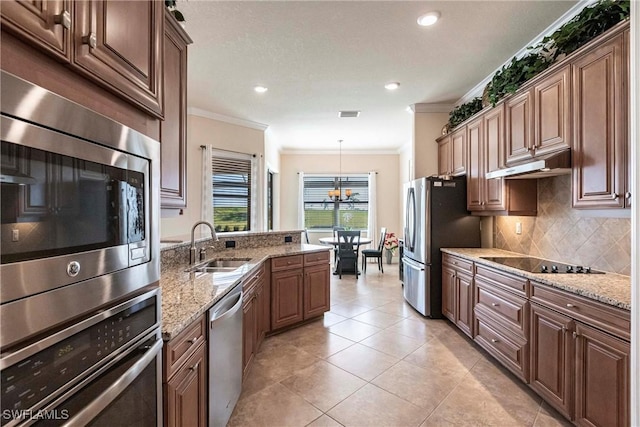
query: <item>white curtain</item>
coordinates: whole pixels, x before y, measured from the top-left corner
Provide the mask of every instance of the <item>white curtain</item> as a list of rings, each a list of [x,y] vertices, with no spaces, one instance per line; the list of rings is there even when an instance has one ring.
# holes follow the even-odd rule
[[[374,171],[370,171],[368,178],[368,189],[369,193],[368,204],[369,208],[368,215],[368,236],[372,241],[372,247],[376,247],[377,243],[378,234],[377,215],[377,188],[376,181],[377,173]]]
[[[304,200],[304,172],[299,172],[298,176],[299,180],[298,185],[298,228],[301,230],[305,228],[305,223]]]
[[[213,149],[211,145],[207,145],[202,147],[202,155],[201,174],[202,178],[201,205],[201,220],[209,222],[215,227],[213,223],[213,202],[212,179],[212,155]]]
[[[250,226],[252,231],[263,231],[263,200],[262,196],[265,191],[259,191],[260,186],[263,181],[262,168],[262,155],[254,155],[251,160],[251,174],[252,178],[251,185],[251,210],[252,214],[250,220]]]

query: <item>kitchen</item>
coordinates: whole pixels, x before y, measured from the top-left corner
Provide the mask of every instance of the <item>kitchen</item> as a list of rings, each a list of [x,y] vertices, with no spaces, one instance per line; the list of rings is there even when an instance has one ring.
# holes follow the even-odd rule
[[[401,184],[414,178],[438,173],[438,146],[435,142],[441,135],[440,130],[447,121],[450,109],[440,108],[437,112],[427,103],[416,103],[412,113],[404,113],[405,130],[413,142],[402,147],[401,152],[369,146],[366,154],[348,148],[355,138],[348,134],[354,122],[336,123],[337,135],[323,138],[320,147],[308,136],[308,153],[292,148],[278,148],[278,139],[285,140],[288,135],[276,132],[276,124],[241,112],[222,108],[207,110],[202,98],[211,97],[209,84],[198,75],[192,76],[192,68],[200,64],[196,53],[204,41],[198,30],[198,15],[205,22],[212,19],[211,15],[196,13],[199,2],[178,2],[178,7],[187,18],[187,35],[167,20],[165,40],[182,41],[183,51],[169,51],[165,42],[165,61],[170,57],[184,65],[164,69],[165,87],[152,79],[141,79],[139,70],[158,70],[159,62],[142,63],[136,52],[130,52],[118,37],[106,43],[98,20],[112,12],[120,19],[126,19],[121,10],[77,5],[69,25],[65,27],[65,15],[56,13],[46,22],[61,21],[47,37],[60,36],[59,45],[47,38],[50,48],[32,47],[38,31],[16,38],[16,26],[26,27],[29,22],[5,21],[14,4],[3,1],[2,69],[72,100],[161,142],[173,137],[184,142],[184,146],[162,145],[162,159],[159,210],[150,213],[152,227],[159,227],[148,246],[158,248],[160,239],[169,240],[182,235],[180,242],[161,243],[168,251],[181,247],[171,255],[187,266],[191,227],[200,219],[200,193],[203,186],[200,172],[201,146],[205,142],[219,149],[255,154],[262,162],[262,172],[274,171],[273,211],[270,229],[283,230],[281,234],[269,236],[281,240],[291,237],[292,244],[299,244],[300,237],[285,230],[301,230],[297,213],[298,172],[303,171],[307,174],[360,174],[377,170],[378,190],[385,200],[377,214],[377,222],[400,235],[403,225]],[[569,206],[572,184],[568,176],[542,180],[547,187],[538,187],[538,216],[482,216],[483,230],[493,242],[487,246],[553,259],[564,260],[567,254],[578,254],[585,258],[567,260],[602,270],[633,276],[629,246],[621,246],[624,241],[633,239],[634,220],[628,221],[629,212],[635,208],[622,210],[626,218],[593,219],[580,216]],[[561,12],[551,18],[534,33],[527,35],[501,59],[494,61],[484,74],[466,78],[466,86],[457,92],[455,100],[498,66],[554,20]],[[211,257],[223,250],[231,240],[241,249],[253,245],[242,238],[220,233],[220,241],[205,243],[214,247],[206,256]],[[246,105],[274,102],[285,104],[287,99],[278,98],[276,86],[271,86],[268,92],[257,96],[243,94]],[[186,50],[189,54],[189,95],[187,99],[180,84],[166,85],[167,79],[179,79],[186,69]],[[82,42],[71,37],[67,31],[90,32],[88,26],[94,26],[98,39]],[[260,11],[256,4],[248,11],[235,11],[233,3],[220,6],[229,8],[223,20],[235,13],[248,13],[251,18]],[[583,231],[582,238],[570,239],[586,227],[600,229],[599,237],[590,241]],[[267,229],[268,215],[264,211],[250,228],[256,230]],[[361,119],[366,119],[366,108],[343,101],[340,107],[332,108],[332,116],[341,108],[364,110]],[[266,211],[267,193],[258,195],[257,208]],[[564,246],[560,247],[552,243],[554,236],[563,236]],[[146,39],[141,25],[132,38]],[[134,77],[114,78],[114,74],[123,75],[123,70],[129,70]],[[233,117],[249,117],[270,125],[268,130],[263,124]],[[326,234],[310,232],[311,243]],[[229,95],[217,86],[219,100]],[[159,277],[162,288],[166,271],[160,271]],[[241,71],[251,69],[250,62],[240,66]],[[401,89],[410,88],[410,81],[401,82]],[[632,373],[638,357],[632,353]],[[199,349],[203,341],[200,337],[193,345]],[[140,247],[131,247],[132,253],[138,256]],[[156,28],[155,38],[163,38],[160,30]],[[216,21],[216,26],[222,33],[224,26]],[[638,120],[631,119],[633,133]],[[270,84],[251,80],[250,84]],[[71,129],[70,135],[78,135],[77,130]],[[3,252],[7,248],[3,235]],[[273,276],[278,271],[264,272]],[[161,262],[163,270],[169,262]],[[276,101],[266,101],[270,95]],[[163,317],[169,314],[163,307]],[[113,50],[122,49],[118,56]],[[631,374],[631,382],[638,380]],[[158,119],[164,113],[165,121]],[[631,71],[636,70],[632,61]],[[344,143],[337,143],[344,136]],[[521,233],[514,232],[520,226]]]

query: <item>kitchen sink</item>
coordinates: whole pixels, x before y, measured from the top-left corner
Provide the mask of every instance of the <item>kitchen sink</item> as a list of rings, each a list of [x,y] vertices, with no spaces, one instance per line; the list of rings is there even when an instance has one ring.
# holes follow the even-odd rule
[[[229,272],[234,270],[247,264],[250,258],[220,258],[211,260],[205,262],[191,267],[186,270],[191,271],[211,273],[220,272]]]

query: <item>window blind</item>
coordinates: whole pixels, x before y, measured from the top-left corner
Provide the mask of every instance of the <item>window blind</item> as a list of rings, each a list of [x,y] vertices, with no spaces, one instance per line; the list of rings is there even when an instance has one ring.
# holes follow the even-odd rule
[[[217,231],[246,231],[250,229],[251,207],[251,159],[226,158],[214,155],[212,159],[212,172],[214,223]]]

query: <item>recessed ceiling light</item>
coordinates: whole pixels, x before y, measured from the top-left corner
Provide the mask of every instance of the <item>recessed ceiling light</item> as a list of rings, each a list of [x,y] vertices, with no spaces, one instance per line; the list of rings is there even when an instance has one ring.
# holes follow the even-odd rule
[[[400,85],[400,83],[398,82],[390,82],[386,84],[385,85],[384,87],[388,90],[393,90],[397,89]]]
[[[341,118],[355,118],[359,117],[360,113],[360,111],[352,110],[341,110],[343,111],[339,111],[338,116]]]
[[[430,12],[419,17],[417,21],[417,23],[421,26],[430,26],[436,23],[440,17],[440,13],[436,11],[432,12]]]
[[[263,93],[267,91],[268,89],[267,87],[263,86],[256,86],[255,85],[254,90],[259,93]]]

